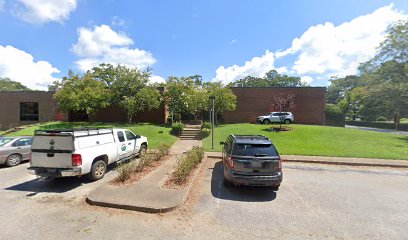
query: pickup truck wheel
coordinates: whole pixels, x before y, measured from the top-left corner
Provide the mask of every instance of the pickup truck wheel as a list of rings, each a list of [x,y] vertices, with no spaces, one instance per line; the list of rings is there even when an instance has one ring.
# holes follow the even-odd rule
[[[290,119],[286,119],[285,121],[284,119],[284,124],[291,124],[291,120]]]
[[[263,122],[263,124],[269,124],[270,123],[269,119],[264,119]]]
[[[5,163],[6,166],[10,167],[19,165],[21,163],[22,159],[21,155],[17,154],[11,154],[11,155],[7,157],[7,159]]]
[[[91,171],[89,175],[90,180],[95,181],[100,179],[103,178],[106,172],[107,166],[106,162],[102,160],[98,160],[92,164]]]
[[[147,146],[144,144],[142,144],[139,151],[139,157],[141,157],[145,155],[147,151]]]

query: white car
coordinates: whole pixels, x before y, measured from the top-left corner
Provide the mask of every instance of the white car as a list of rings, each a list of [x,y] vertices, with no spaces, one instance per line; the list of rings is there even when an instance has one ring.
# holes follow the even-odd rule
[[[89,178],[94,181],[103,178],[107,169],[107,165],[116,162],[129,159],[137,155],[143,154],[146,152],[148,144],[147,138],[136,134],[126,129],[87,129],[37,130],[34,135],[31,148],[30,165],[28,169],[32,174],[51,177],[79,176],[88,174]]]
[[[262,116],[258,116],[257,118],[257,122],[265,124],[274,123],[282,123],[289,124],[294,122],[294,117],[292,113],[290,112],[272,112],[268,115]]]

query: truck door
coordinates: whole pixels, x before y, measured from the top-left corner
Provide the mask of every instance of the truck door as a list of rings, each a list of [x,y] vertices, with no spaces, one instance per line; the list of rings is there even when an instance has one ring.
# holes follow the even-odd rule
[[[30,138],[22,138],[14,142],[12,146],[17,150],[15,151],[21,154],[23,159],[27,159],[29,158],[29,154],[30,152],[32,139]]]
[[[133,133],[129,131],[125,131],[126,139],[127,137],[128,154],[131,155],[132,155],[138,152],[139,151],[138,146],[140,146],[140,144],[136,144],[136,137]]]
[[[128,149],[124,133],[123,131],[117,131],[116,134],[118,141],[117,145],[118,151],[119,159],[126,157],[128,152]]]

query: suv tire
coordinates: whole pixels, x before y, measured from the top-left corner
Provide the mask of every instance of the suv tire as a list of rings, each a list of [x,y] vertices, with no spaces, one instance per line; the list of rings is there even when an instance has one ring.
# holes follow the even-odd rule
[[[270,120],[269,119],[265,119],[261,122],[263,122],[263,124],[269,124],[270,122]]]
[[[285,119],[284,122],[284,124],[291,124],[291,120],[289,119]]]
[[[89,178],[91,181],[95,181],[99,180],[103,178],[105,174],[107,169],[107,165],[105,161],[103,160],[96,160],[92,165],[91,170],[89,174]]]

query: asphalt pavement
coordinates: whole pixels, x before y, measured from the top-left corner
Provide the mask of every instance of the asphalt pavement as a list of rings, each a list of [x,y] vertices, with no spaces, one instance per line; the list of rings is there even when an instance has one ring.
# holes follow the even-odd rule
[[[90,206],[85,201],[85,196],[93,189],[107,182],[113,175],[112,171],[101,181],[90,183],[83,179],[56,179],[39,180],[25,172],[26,164],[13,168],[0,168],[0,230],[2,239],[262,239],[403,239],[407,237],[408,207],[408,170],[401,169],[309,164],[295,163],[284,163],[284,180],[278,193],[266,188],[251,187],[225,188],[222,184],[222,176],[221,165],[218,159],[208,159],[197,179],[186,203],[182,208],[163,214],[152,214]]]

